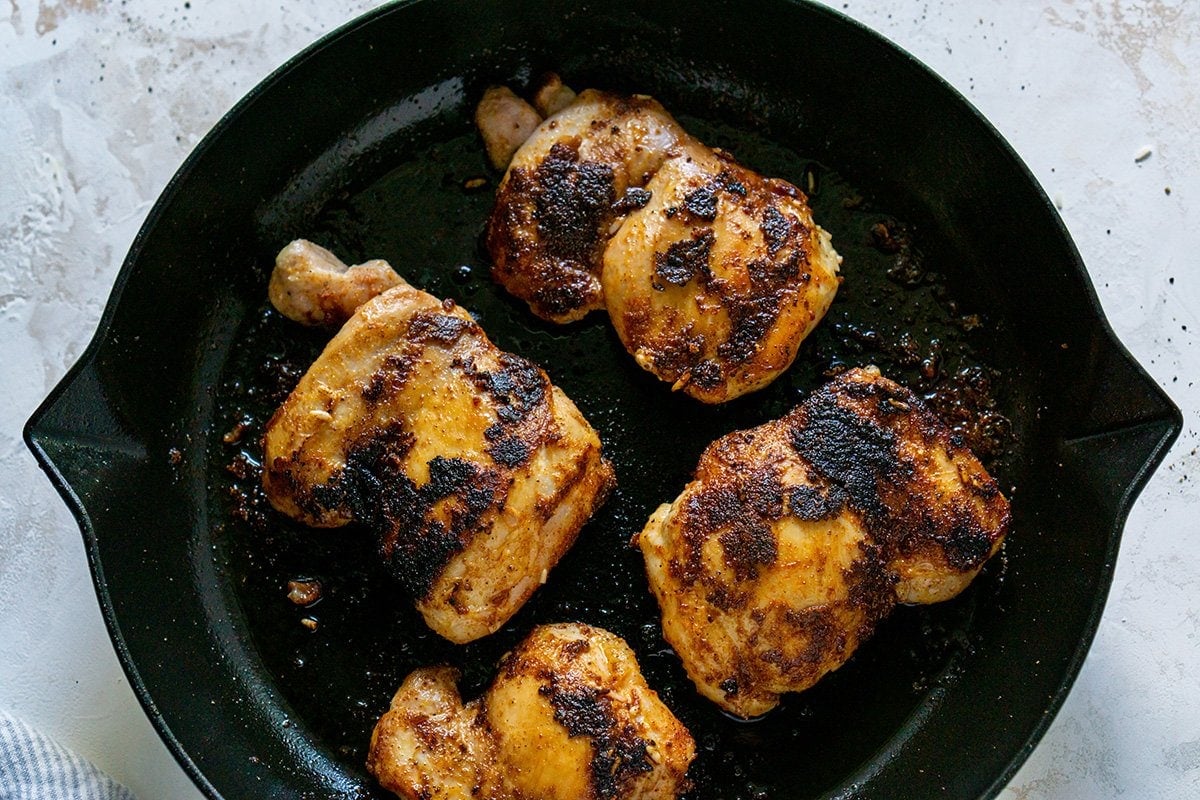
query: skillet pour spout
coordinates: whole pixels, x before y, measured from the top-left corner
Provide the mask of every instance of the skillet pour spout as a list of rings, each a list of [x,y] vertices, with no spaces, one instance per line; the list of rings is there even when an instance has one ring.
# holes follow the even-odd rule
[[[79,521],[104,618],[131,684],[172,752],[208,797],[385,798],[363,768],[371,728],[404,675],[417,666],[446,663],[462,670],[464,697],[481,691],[498,658],[540,622],[578,621],[612,630],[634,648],[648,681],[701,743],[693,774],[696,799],[743,794],[749,785],[773,798],[995,797],[1032,750],[1070,689],[1100,621],[1127,512],[1183,426],[1179,410],[1113,336],[1071,239],[1042,190],[1000,135],[958,94],[917,61],[874,33],[821,5],[785,0],[695,0],[684,14],[668,0],[619,0],[597,5],[555,0],[423,0],[385,5],[321,40],[256,87],[197,147],[158,201],[131,248],[91,346],[26,424],[25,441]],[[354,258],[387,258],[422,288],[478,312],[497,345],[541,363],[599,431],[621,485],[533,601],[501,631],[465,648],[435,641],[390,583],[372,569],[370,537],[304,530],[255,506],[256,429],[324,345],[320,335],[296,331],[266,307],[266,269],[283,243],[303,236]],[[756,723],[734,724],[697,696],[663,642],[638,555],[624,546],[655,506],[677,495],[705,446],[723,434],[780,416],[836,366],[869,363],[913,387],[935,392],[962,371],[984,376],[1005,436],[987,466],[1013,500],[1013,527],[1002,554],[959,599],[927,609],[901,609],[846,666]],[[470,118],[483,89],[495,83],[525,88],[549,70],[573,84],[654,95],[690,131],[754,167],[804,187],[811,171],[813,213],[844,257],[845,284],[790,371],[762,392],[714,409],[672,394],[636,366],[600,319],[551,330],[490,283],[478,242],[492,197],[462,186],[479,175],[496,185]],[[942,383],[926,385],[893,343],[907,332],[920,347],[949,341]],[[297,609],[286,600],[286,579],[316,573],[326,589],[318,609]],[[912,234],[912,249],[886,253],[871,244],[871,227],[885,223]],[[902,286],[894,271],[906,253],[918,253],[927,281]],[[984,324],[964,327],[945,295]],[[222,438],[245,416],[251,423],[240,442]],[[315,633],[299,623],[309,612],[321,621]]]

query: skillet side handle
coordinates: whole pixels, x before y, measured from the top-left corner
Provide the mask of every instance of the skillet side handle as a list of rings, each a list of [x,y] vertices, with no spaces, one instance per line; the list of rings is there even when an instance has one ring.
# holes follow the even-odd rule
[[[85,355],[55,387],[26,423],[23,433],[25,443],[75,516],[86,535],[90,528],[88,502],[98,488],[122,485],[122,475],[146,457],[146,448],[119,419],[102,385],[94,357]]]
[[[1137,497],[1180,434],[1183,424],[1181,411],[1154,380],[1119,344],[1092,351],[1090,379],[1081,381],[1082,405],[1085,410],[1070,427],[1072,433],[1060,443],[1059,461],[1083,484],[1092,490],[1096,501],[1121,525]]]

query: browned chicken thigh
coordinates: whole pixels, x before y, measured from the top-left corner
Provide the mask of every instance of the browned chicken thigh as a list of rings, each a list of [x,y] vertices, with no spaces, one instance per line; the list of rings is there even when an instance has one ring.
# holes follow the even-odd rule
[[[676,651],[700,693],[730,712],[747,718],[768,712],[785,692],[803,691],[846,661],[896,603],[933,603],[958,595],[998,549],[1009,527],[1009,504],[979,462],[913,394],[871,369],[852,369],[819,390],[782,419],[720,438],[703,453],[694,478],[672,504],[660,506],[634,541],[643,552],[650,584],[661,610],[665,637]]]
[[[415,670],[405,681],[373,732],[367,767],[385,788],[408,800],[673,800],[687,788],[686,772],[696,749],[689,733],[647,685],[632,652],[622,639],[606,631],[578,623],[537,627],[523,643],[502,659],[496,679],[483,697],[464,705],[455,686],[456,672],[445,667]]]
[[[496,348],[467,313],[450,301],[441,301],[403,282],[362,305],[336,334],[268,424],[264,438],[264,486],[271,503],[283,513],[314,527],[338,527],[357,520],[375,530],[388,567],[417,598],[417,607],[433,630],[454,642],[466,642],[495,631],[516,612],[544,580],[614,484],[597,435],[572,403],[534,363]],[[283,251],[293,257],[299,249],[294,243]]]
[[[681,146],[680,156],[666,161],[646,187],[652,197],[643,208],[630,213],[609,241],[603,257],[602,285],[609,315],[624,346],[644,369],[703,402],[719,403],[766,386],[792,363],[801,342],[822,318],[838,287],[837,260],[827,233],[815,225],[802,193],[784,181],[763,178],[723,154],[692,142]]]
[[[605,308],[600,279],[605,244],[625,214],[649,197],[642,188],[687,135],[654,99],[585,90],[572,103],[539,126],[517,149],[501,184],[487,230],[487,246],[493,260],[493,276],[512,293],[529,304],[535,315],[560,324],[577,320],[591,311]],[[485,132],[496,123],[482,111],[502,89],[493,89],[484,97],[477,120]]]
[[[580,319],[590,311],[606,308],[623,343],[641,366],[696,399],[715,404],[762,388],[792,364],[801,342],[826,313],[837,289],[840,260],[827,233],[814,222],[803,193],[785,181],[763,177],[737,164],[729,154],[709,148],[688,135],[653,98],[587,90],[576,97],[554,80],[537,95],[554,98],[543,110],[551,113],[505,162],[515,135],[511,119],[522,119],[522,130],[537,111],[503,88],[488,90],[475,116],[489,152],[499,168],[507,167],[487,229],[487,245],[493,260],[493,277],[544,319],[562,323]]]

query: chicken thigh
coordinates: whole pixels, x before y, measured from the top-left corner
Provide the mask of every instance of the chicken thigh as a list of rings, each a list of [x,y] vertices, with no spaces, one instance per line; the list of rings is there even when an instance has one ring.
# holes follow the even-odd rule
[[[750,718],[770,711],[783,693],[802,691],[844,663],[897,603],[930,603],[949,599],[965,588],[1003,541],[1010,523],[1009,504],[976,458],[910,392],[870,369],[852,369],[817,391],[784,418],[720,438],[703,453],[693,480],[672,504],[660,506],[634,541],[643,553],[651,589],[661,608],[665,638],[674,648],[700,693],[733,714]]]
[[[764,387],[792,364],[801,342],[826,313],[837,289],[840,260],[827,233],[814,222],[803,193],[785,181],[763,177],[737,164],[729,154],[707,147],[687,134],[653,98],[587,90],[574,97],[553,81],[555,102],[545,106],[546,112],[568,103],[538,126],[511,158],[488,224],[486,242],[493,261],[493,277],[544,319],[560,323],[578,320],[591,311],[606,308],[622,342],[643,368],[702,402],[719,403]],[[538,113],[531,107],[519,115],[511,106],[520,101],[507,88],[486,93],[476,118],[489,152],[507,152],[513,136],[509,118]],[[503,115],[495,111],[502,94],[508,108]]]
[[[451,301],[439,300],[403,282],[361,306],[334,337],[269,422],[264,437],[264,488],[274,507],[304,524],[329,528],[357,521],[375,530],[387,566],[415,596],[417,607],[433,630],[453,642],[467,642],[495,631],[520,608],[574,541],[580,529],[613,486],[613,475],[595,432],[572,403],[534,363],[496,348],[470,316]]]
[[[610,240],[603,256],[602,285],[608,313],[624,346],[644,369],[703,402],[719,403],[766,386],[793,362],[801,342],[822,318],[838,288],[837,259],[828,234],[815,224],[802,194],[789,183],[763,177],[737,164],[726,154],[691,142],[681,147],[681,156],[667,160],[645,187],[652,197],[644,207],[629,214]]]
[[[646,684],[631,650],[622,639],[606,631],[578,623],[537,627],[523,643],[501,660],[496,678],[483,697],[464,705],[455,686],[456,674],[448,668],[420,669],[407,678],[373,732],[367,767],[385,788],[410,800],[671,800],[687,789],[686,772],[696,750],[690,734]]]
[[[486,244],[493,261],[492,276],[514,295],[528,303],[535,315],[554,322],[569,323],[605,306],[600,278],[604,248],[615,226],[626,212],[649,198],[643,187],[686,134],[657,102],[647,97],[625,96],[585,89],[572,103],[540,125],[519,147],[498,190],[497,200],[487,226]],[[483,111],[503,89],[492,89],[480,104],[479,125],[487,132],[499,125]],[[484,135],[490,143],[496,134]]]

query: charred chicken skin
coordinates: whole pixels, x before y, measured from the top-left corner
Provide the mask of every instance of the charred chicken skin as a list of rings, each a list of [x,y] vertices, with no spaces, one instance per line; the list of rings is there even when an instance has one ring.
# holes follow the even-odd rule
[[[547,116],[507,159],[513,141],[539,113],[507,89],[489,89],[477,111],[476,120],[496,167],[506,169],[487,228],[486,243],[493,260],[493,277],[544,319],[565,324],[606,308],[624,346],[643,368],[702,402],[720,403],[765,386],[793,363],[801,342],[825,314],[838,287],[839,258],[828,234],[814,222],[803,192],[785,181],[765,178],[737,164],[730,155],[692,139],[653,98],[587,90],[575,96],[554,80]]]
[[[483,697],[464,705],[455,684],[458,675],[448,667],[419,669],[408,676],[373,731],[367,766],[383,787],[408,800],[672,800],[687,788],[686,772],[695,752],[692,736],[646,684],[633,653],[621,638],[603,630],[576,623],[537,627],[523,643],[501,660],[496,678]]]
[[[596,433],[565,394],[534,363],[496,348],[469,315],[451,301],[441,301],[402,282],[361,305],[329,343],[267,425],[264,440],[264,488],[274,508],[307,525],[330,528],[357,521],[375,530],[388,567],[416,598],[417,607],[432,630],[455,642],[467,642],[495,631],[520,608],[573,543],[581,527],[603,501],[615,481]],[[293,243],[280,254],[290,259],[305,248]]]
[[[643,553],[651,589],[661,608],[665,639],[672,645],[700,693],[731,713],[744,717],[763,715],[778,703],[780,694],[804,690],[844,663],[897,603],[939,603],[961,592],[1000,546],[1010,526],[1009,503],[973,454],[909,391],[869,369],[852,369],[817,391],[782,419],[720,438],[704,452],[693,480],[672,504],[660,506],[633,541]]]

